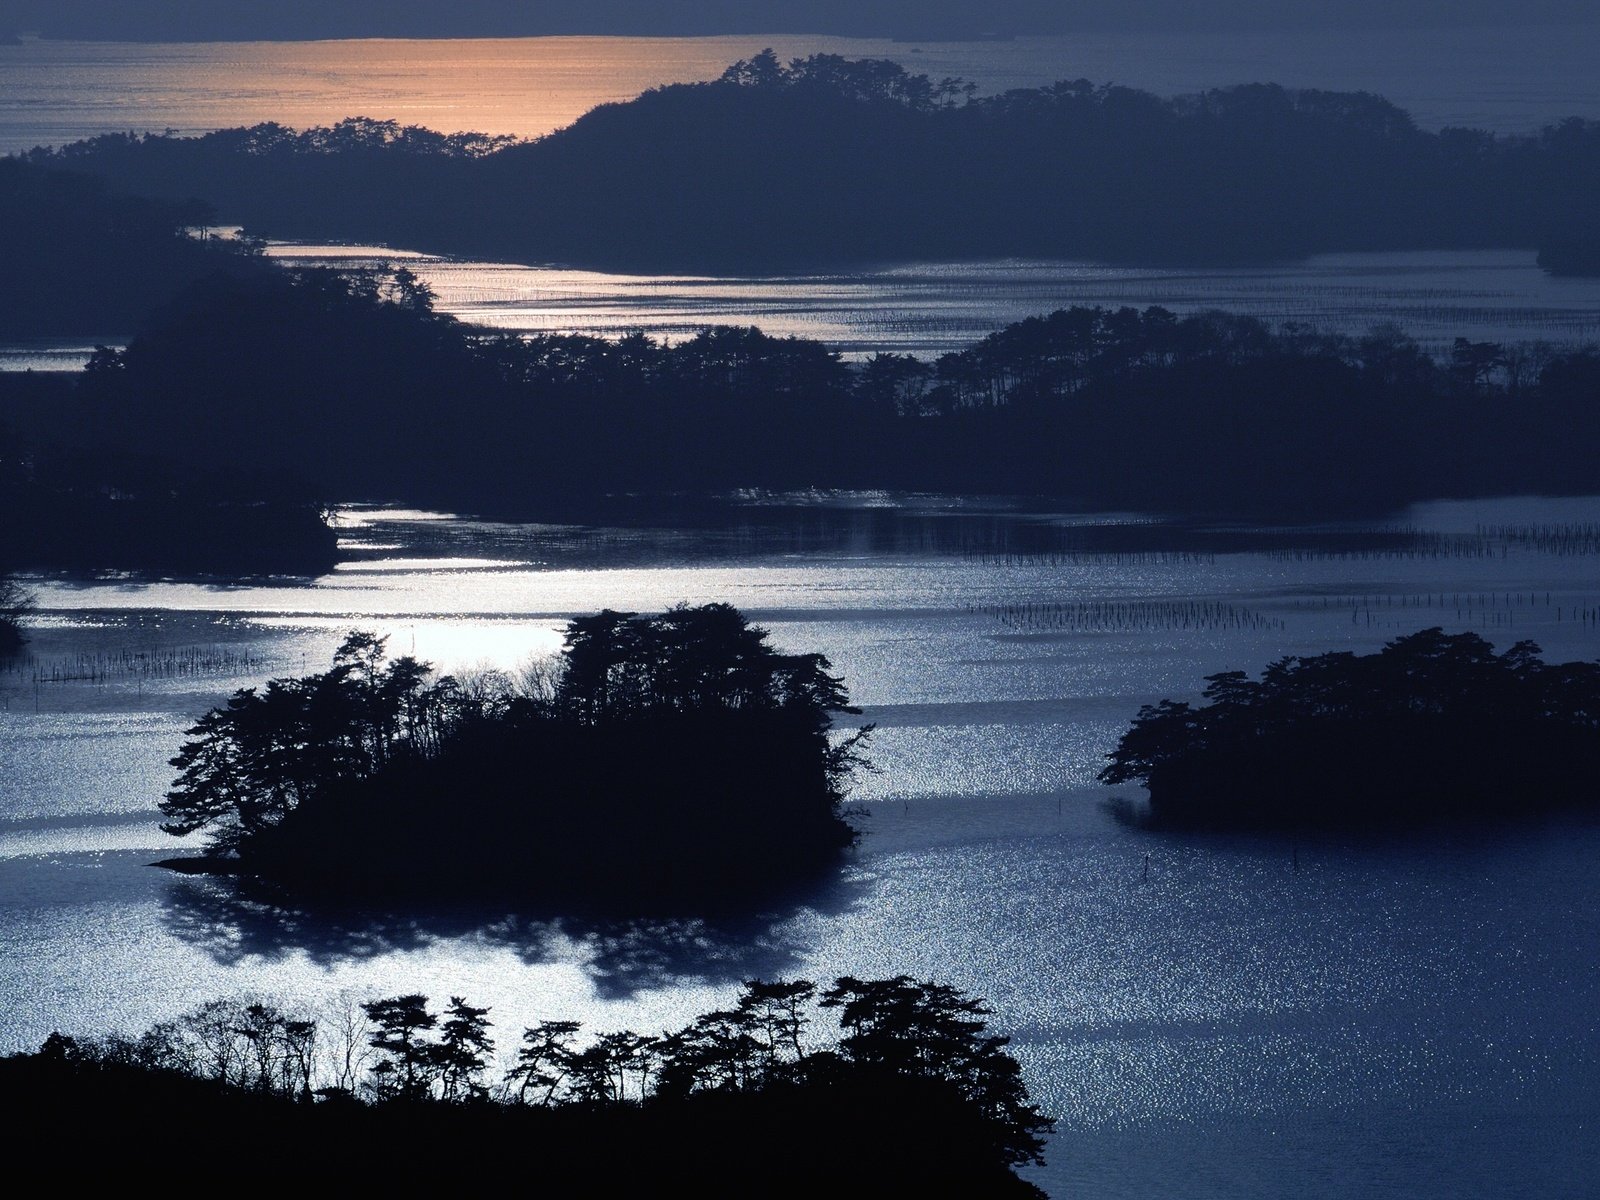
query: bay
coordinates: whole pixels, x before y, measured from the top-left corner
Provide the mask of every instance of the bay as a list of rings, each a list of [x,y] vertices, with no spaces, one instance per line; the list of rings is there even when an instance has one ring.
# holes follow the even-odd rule
[[[1041,1104],[1062,1121],[1038,1180],[1053,1196],[1578,1196],[1599,1176],[1597,827],[1580,819],[1381,843],[1148,835],[1116,821],[1093,772],[1140,703],[1195,694],[1205,673],[1337,648],[1366,650],[1426,624],[1542,643],[1549,659],[1597,658],[1600,584],[1593,555],[1600,500],[1421,505],[1379,530],[1171,530],[1147,515],[1012,514],[952,497],[815,496],[699,529],[490,524],[441,513],[344,509],[344,562],[320,580],[39,579],[41,612],[27,653],[0,673],[0,1050],[31,1048],[49,1031],[136,1030],[212,996],[252,992],[315,1005],[415,989],[492,1005],[503,1048],[523,1023],[551,1017],[658,1031],[727,1001],[746,976],[929,975],[990,998]],[[150,869],[175,848],[154,813],[185,726],[236,687],[320,667],[344,631],[359,625],[452,671],[503,668],[556,649],[565,618],[605,606],[644,609],[715,599],[738,603],[788,648],[827,650],[880,731],[856,800],[867,813],[864,846],[841,878],[742,921],[591,923],[560,915],[466,912],[297,914],[241,903],[225,886]],[[1600,116],[1599,30],[1589,26],[1443,33],[1108,36],[929,46],[807,38],[143,46],[34,42],[0,48],[0,153],[114,130],[326,123],[354,113],[533,137],[660,82],[705,78],[770,43],[781,54],[884,55],[935,75],[964,74],[990,92],[1081,75],[1171,94],[1250,80],[1380,92],[1411,110],[1427,129],[1454,123],[1521,132],[1566,115]],[[792,281],[643,279],[408,257],[453,313],[500,329],[605,332],[641,326],[671,338],[722,321],[823,338],[848,351],[940,352],[1015,318],[1071,302],[1218,306],[1353,331],[1392,318],[1434,347],[1454,336],[1593,340],[1598,303],[1591,284],[1545,280],[1524,251],[1458,256],[1349,256],[1247,273],[1120,272],[1074,264],[929,264],[860,277]],[[395,249],[281,247],[276,254],[349,263],[403,257]],[[32,367],[81,363],[86,340],[26,348]],[[1037,526],[1093,531],[1040,554]]]
[[[1600,830],[1581,819],[1380,842],[1151,835],[1116,820],[1092,775],[1140,703],[1196,694],[1206,673],[1337,648],[1366,650],[1425,625],[1477,630],[1500,646],[1533,637],[1553,660],[1598,657],[1600,578],[1593,567],[1600,499],[1421,505],[1378,528],[1247,529],[1177,526],[1143,514],[1020,513],[959,497],[748,497],[724,520],[697,526],[504,524],[392,509],[344,509],[342,565],[318,580],[39,579],[41,613],[27,655],[0,673],[0,1047],[24,1049],[51,1031],[135,1030],[212,996],[256,992],[307,1004],[415,990],[490,1004],[504,1045],[536,1018],[659,1031],[730,998],[743,977],[918,974],[989,997],[1042,1105],[1063,1120],[1039,1180],[1053,1194],[1500,1196],[1533,1179],[1550,1194],[1578,1194],[1595,1165],[1600,927],[1592,866]],[[639,611],[716,599],[738,604],[787,648],[827,651],[879,732],[855,799],[866,812],[864,845],[840,878],[740,921],[585,922],[562,914],[289,912],[240,901],[224,883],[170,876],[147,865],[180,847],[157,829],[155,809],[185,725],[236,687],[320,667],[348,628],[371,628],[448,671],[503,668],[556,649],[565,618],[607,606]]]

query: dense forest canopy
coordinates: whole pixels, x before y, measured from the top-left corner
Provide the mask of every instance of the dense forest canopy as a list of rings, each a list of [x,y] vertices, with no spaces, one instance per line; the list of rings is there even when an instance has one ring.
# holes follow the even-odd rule
[[[167,833],[209,835],[208,866],[281,883],[296,893],[400,896],[438,900],[496,897],[629,905],[692,899],[710,903],[813,873],[856,839],[840,809],[867,731],[831,738],[833,713],[857,712],[824,655],[780,653],[730,605],[711,604],[644,616],[607,611],[570,622],[561,658],[522,680],[439,678],[410,656],[387,661],[383,640],[365,632],[348,636],[327,672],[246,689],[199,719],[172,765],[180,772],[161,807]]]
[[[525,262],[557,261],[634,270],[808,270],[819,265],[1017,255],[1151,262],[1271,260],[1326,251],[1535,246],[1548,239],[1592,238],[1600,192],[1600,123],[1572,118],[1531,135],[1499,136],[1472,129],[1419,130],[1406,113],[1376,96],[1247,84],[1171,99],[1080,79],[981,98],[960,79],[931,79],[890,62],[815,55],[784,64],[769,52],[735,64],[716,82],[661,87],[627,103],[602,105],[567,128],[531,143],[506,145],[470,134],[449,138],[362,119],[296,135],[273,125],[193,137],[112,135],[29,156],[34,162],[86,171],[127,192],[212,202],[221,217],[265,236],[362,241]]]
[[[1441,819],[1525,815],[1565,807],[1593,807],[1600,759],[1600,663],[1546,664],[1534,642],[1521,641],[1500,654],[1480,635],[1432,629],[1395,639],[1374,655],[1346,652],[1280,659],[1254,680],[1240,670],[1209,676],[1202,706],[1168,700],[1142,708],[1099,777],[1106,783],[1144,783],[1155,821],[1166,825],[1372,828]]]

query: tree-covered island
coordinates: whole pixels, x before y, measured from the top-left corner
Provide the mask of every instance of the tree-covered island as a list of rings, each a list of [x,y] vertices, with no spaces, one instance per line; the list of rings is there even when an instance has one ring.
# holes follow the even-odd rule
[[[609,611],[571,621],[555,668],[468,681],[436,676],[412,657],[386,658],[383,639],[361,632],[346,637],[327,672],[242,690],[198,720],[173,764],[180,773],[162,805],[167,833],[209,835],[208,854],[164,865],[237,874],[275,885],[292,897],[358,897],[364,900],[564,902],[605,909],[684,902],[713,905],[795,882],[832,863],[857,838],[841,806],[867,730],[832,738],[832,713],[858,713],[824,655],[781,653],[732,606],[709,604],[645,616]]]
[[[1202,706],[1168,700],[1142,708],[1099,774],[1103,783],[1147,785],[1153,824],[1170,827],[1325,828],[1391,827],[1447,819],[1518,816],[1593,803],[1600,770],[1600,663],[1546,664],[1534,642],[1521,641],[1500,654],[1478,634],[1433,628],[1396,639],[1372,655],[1338,652],[1307,658],[1287,657],[1268,666],[1258,681],[1239,670],[1209,676]]]

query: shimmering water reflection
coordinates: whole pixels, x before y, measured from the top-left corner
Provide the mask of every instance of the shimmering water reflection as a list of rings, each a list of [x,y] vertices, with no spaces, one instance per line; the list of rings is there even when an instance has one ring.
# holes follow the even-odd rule
[[[1340,647],[1364,650],[1423,625],[1478,629],[1499,644],[1531,636],[1555,659],[1597,658],[1600,573],[1578,542],[1479,534],[1488,526],[1600,528],[1600,500],[1425,506],[1335,552],[1324,531],[1272,535],[1255,550],[1214,551],[1220,531],[1174,531],[1164,552],[1141,524],[1137,552],[984,553],[964,539],[974,523],[1023,524],[978,505],[860,496],[702,528],[497,526],[420,513],[350,511],[344,565],[325,578],[221,585],[199,581],[39,581],[43,613],[26,656],[0,672],[0,1045],[26,1047],[53,1030],[136,1029],[214,995],[256,991],[314,1003],[414,990],[491,1004],[505,1046],[523,1023],[550,1017],[659,1031],[729,999],[743,977],[925,974],[990,997],[1040,1100],[1064,1122],[1041,1180],[1054,1194],[1234,1196],[1477,1196],[1579,1193],[1596,1166],[1600,920],[1594,871],[1600,827],[1580,821],[1373,843],[1150,835],[1115,821],[1092,774],[1139,703],[1194,694],[1205,673]],[[555,649],[564,617],[606,606],[635,610],[713,598],[749,609],[784,647],[826,649],[875,723],[877,772],[857,789],[867,838],[842,877],[734,921],[591,922],[571,913],[300,911],[270,905],[216,881],[172,877],[146,864],[174,850],[153,812],[184,724],[236,687],[321,666],[345,629],[366,626],[450,670],[508,666]],[[1398,550],[1391,534],[1421,528],[1465,539]],[[1031,525],[1069,530],[1084,517],[1034,515]]]
[[[928,357],[964,348],[1006,324],[1074,305],[1142,308],[1157,304],[1183,315],[1220,308],[1278,323],[1291,321],[1356,336],[1381,323],[1395,323],[1433,352],[1446,352],[1456,336],[1505,342],[1585,343],[1600,340],[1600,282],[1549,276],[1537,267],[1532,249],[1325,254],[1299,262],[1238,268],[1143,268],[1065,261],[1004,260],[912,264],[841,274],[767,278],[651,276],[437,258],[373,248],[284,244],[273,246],[271,255],[291,263],[360,268],[403,261],[436,292],[438,306],[467,322],[509,332],[617,335],[637,329],[675,342],[713,325],[757,325],[770,334],[820,340],[855,360],[882,351]]]

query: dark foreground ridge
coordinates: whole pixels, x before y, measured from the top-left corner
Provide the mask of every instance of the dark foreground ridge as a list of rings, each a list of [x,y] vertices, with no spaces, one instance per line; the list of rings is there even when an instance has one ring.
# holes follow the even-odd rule
[[[495,1070],[489,1011],[454,996],[441,1014],[420,993],[388,997],[316,1016],[261,1001],[216,1000],[134,1037],[75,1038],[53,1033],[36,1054],[0,1058],[0,1090],[17,1144],[54,1144],[65,1129],[94,1146],[94,1161],[118,1172],[181,1135],[184,1169],[199,1178],[223,1178],[289,1154],[302,1177],[362,1184],[537,1176],[543,1191],[566,1195],[799,1195],[1043,1196],[1013,1170],[1042,1160],[1043,1138],[1054,1124],[1032,1104],[1007,1038],[987,1033],[988,1005],[945,985],[900,976],[877,981],[843,977],[824,990],[807,981],[748,981],[734,1008],[702,1014],[684,1029],[654,1037],[625,1030],[587,1039],[575,1021],[543,1021],[525,1031],[509,1069]],[[814,1017],[837,1013],[826,1031],[814,1031]]]
[[[1519,642],[1499,656],[1483,637],[1433,628],[1393,640],[1375,655],[1341,652],[1276,661],[1254,682],[1241,670],[1209,676],[1202,706],[1168,700],[1142,708],[1099,776],[1104,783],[1145,783],[1154,824],[1173,827],[1386,828],[1450,819],[1517,817],[1594,804],[1600,751],[1600,663],[1545,664],[1533,642]]]
[[[831,740],[832,712],[857,712],[821,654],[781,654],[730,605],[710,604],[644,617],[610,611],[572,621],[558,663],[517,680],[433,678],[428,667],[407,656],[386,662],[383,639],[357,633],[345,639],[329,672],[243,690],[199,720],[173,764],[181,773],[162,805],[168,833],[209,833],[209,855],[164,865],[238,874],[279,886],[291,899],[356,897],[366,900],[547,902],[629,913],[670,905],[729,906],[825,871],[857,837],[840,810],[866,731]]]
[[[270,237],[365,242],[518,262],[559,262],[630,271],[804,271],[852,264],[1020,256],[1158,263],[1266,261],[1337,251],[1527,247],[1594,225],[1600,178],[1600,123],[1573,118],[1525,136],[1466,129],[1420,130],[1406,112],[1377,96],[1248,84],[1174,98],[1079,79],[982,98],[959,79],[931,79],[890,62],[821,54],[783,64],[770,51],[732,65],[718,81],[657,88],[627,103],[601,105],[567,128],[528,144],[437,133],[364,118],[301,133],[272,123],[199,137],[110,135],[32,156],[36,162],[93,173],[123,192],[213,204],[221,219]]]

